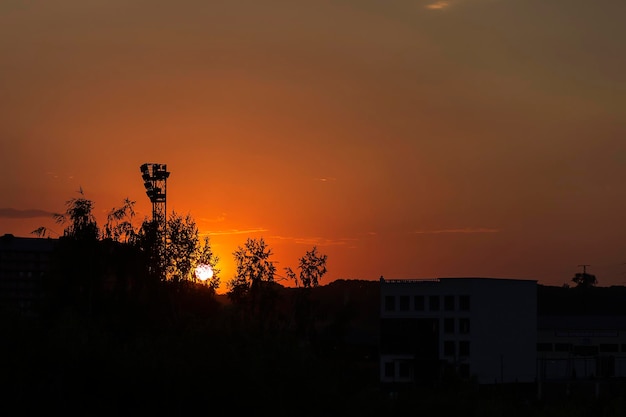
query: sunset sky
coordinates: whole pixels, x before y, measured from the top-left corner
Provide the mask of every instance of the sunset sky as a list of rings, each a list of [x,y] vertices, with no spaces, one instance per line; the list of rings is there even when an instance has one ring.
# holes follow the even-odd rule
[[[87,198],[94,200],[100,226],[107,212],[127,198],[136,201],[137,223],[151,214],[139,167],[145,162],[168,164],[168,211],[192,215],[220,257],[223,283],[235,273],[232,252],[248,238],[264,238],[272,249],[280,276],[287,265],[296,270],[299,258],[315,245],[329,257],[323,285],[336,279],[421,278],[477,276],[535,279],[546,285],[566,284],[586,263],[601,285],[626,285],[626,0],[511,0],[350,0],[336,1],[220,0],[5,0],[0,3],[0,192],[0,232],[29,237],[39,225],[63,232],[50,218],[82,187]]]

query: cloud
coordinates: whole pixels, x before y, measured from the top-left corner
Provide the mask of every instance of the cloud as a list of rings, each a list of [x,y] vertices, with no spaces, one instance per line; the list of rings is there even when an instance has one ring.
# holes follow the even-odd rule
[[[60,174],[56,172],[51,171],[47,171],[46,173],[45,171],[45,175],[55,180],[61,179],[72,180],[74,179],[74,175],[69,173],[66,173]]]
[[[223,213],[218,216],[213,218],[201,218],[198,220],[204,222],[209,223],[222,222],[226,220],[226,215],[227,214]]]
[[[457,228],[453,229],[446,229],[424,230],[413,231],[414,234],[464,234],[487,233],[495,233],[499,232],[499,229],[491,228]]]
[[[0,208],[0,218],[24,219],[28,218],[51,217],[54,213],[45,210],[37,209],[28,209],[22,210],[11,208]]]
[[[440,0],[433,3],[431,3],[425,6],[426,9],[433,10],[442,10],[447,8],[451,5],[449,1]]]
[[[304,244],[314,246],[336,246],[345,245],[349,243],[358,240],[354,238],[341,238],[333,239],[321,237],[297,237],[281,236],[275,235],[270,237],[271,239],[282,240],[287,240],[297,244]]]
[[[233,229],[217,231],[212,231],[200,234],[203,235],[207,235],[211,236],[222,235],[232,235],[249,234],[260,233],[268,231],[268,229],[262,228],[254,228],[250,229]]]

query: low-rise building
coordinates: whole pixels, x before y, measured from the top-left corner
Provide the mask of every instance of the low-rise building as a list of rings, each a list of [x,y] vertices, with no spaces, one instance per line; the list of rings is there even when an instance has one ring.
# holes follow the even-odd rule
[[[26,316],[34,316],[38,314],[38,307],[43,295],[43,281],[50,268],[52,252],[57,239],[47,238],[39,238],[17,237],[10,234],[0,235],[0,308]]]
[[[383,384],[396,383],[428,383],[438,380],[444,372],[451,371],[463,377],[471,377],[481,384],[535,381],[537,364],[537,280],[527,280],[491,278],[453,278],[388,280],[381,277],[380,282],[381,309],[380,314],[380,379]]]
[[[538,376],[540,380],[549,381],[556,381],[598,378],[603,379],[617,377],[626,377],[626,315],[573,315],[558,315],[540,316],[538,322],[538,341],[537,345],[538,365]]]

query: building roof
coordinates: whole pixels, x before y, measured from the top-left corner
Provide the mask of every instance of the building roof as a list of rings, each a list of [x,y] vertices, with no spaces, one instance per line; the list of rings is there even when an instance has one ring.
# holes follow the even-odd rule
[[[0,237],[0,251],[27,252],[32,252],[51,251],[58,240],[53,238],[41,238],[17,237],[11,234],[6,234]]]

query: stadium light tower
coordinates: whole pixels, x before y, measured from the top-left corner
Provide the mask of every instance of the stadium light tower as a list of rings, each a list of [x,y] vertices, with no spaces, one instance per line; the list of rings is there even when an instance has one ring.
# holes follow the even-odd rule
[[[162,251],[157,251],[166,257],[167,247],[167,222],[166,197],[167,179],[170,175],[165,164],[151,163],[143,163],[140,168],[146,193],[152,204],[152,223],[156,226],[156,230]],[[155,265],[162,263],[155,258]],[[155,266],[155,270],[162,271],[163,269]]]
[[[162,225],[165,231],[166,209],[166,193],[167,179],[170,175],[165,164],[151,163],[143,163],[140,168],[147,196],[148,196],[152,204],[152,219]]]

